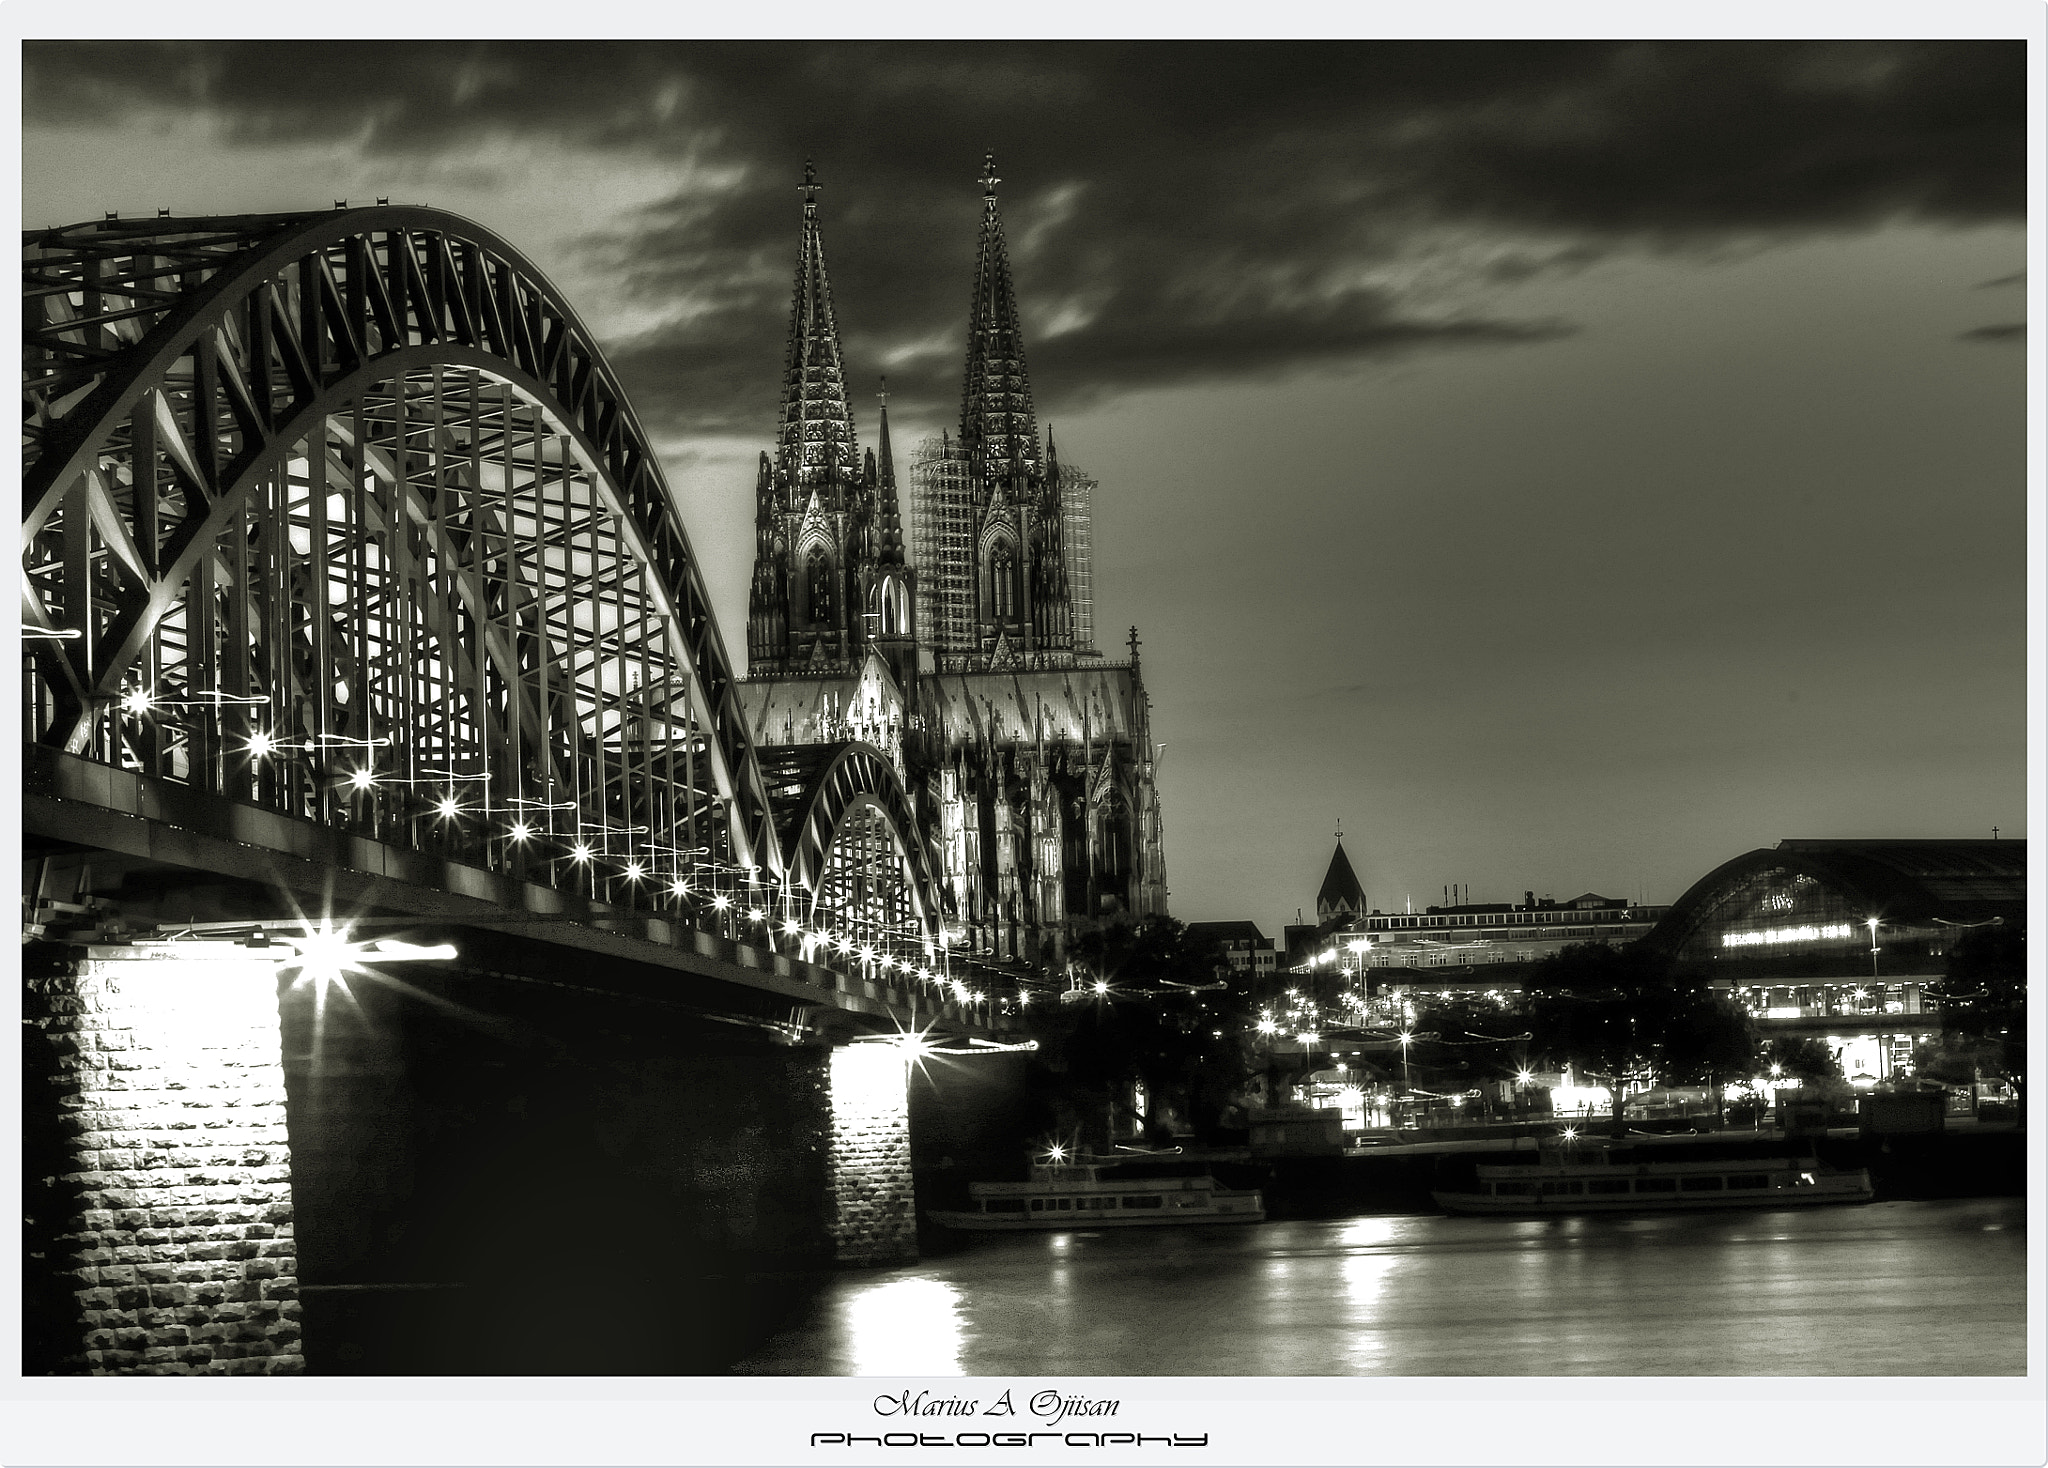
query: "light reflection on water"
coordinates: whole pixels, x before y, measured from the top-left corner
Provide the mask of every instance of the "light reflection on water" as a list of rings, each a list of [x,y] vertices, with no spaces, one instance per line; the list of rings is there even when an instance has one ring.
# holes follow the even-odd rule
[[[835,1275],[813,1307],[735,1369],[748,1373],[807,1375],[1653,1375],[2023,1375],[2026,1243],[2022,1200],[1983,1199],[1789,1211],[1533,1220],[1415,1216],[976,1238],[959,1252],[883,1273]]]
[[[899,1275],[855,1285],[840,1305],[841,1328],[851,1356],[850,1375],[962,1375],[960,1356],[962,1333],[959,1288],[936,1279]]]

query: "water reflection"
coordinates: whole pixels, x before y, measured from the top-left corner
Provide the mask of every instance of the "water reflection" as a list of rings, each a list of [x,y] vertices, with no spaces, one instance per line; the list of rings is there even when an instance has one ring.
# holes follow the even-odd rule
[[[986,1237],[953,1254],[881,1276],[838,1275],[807,1318],[792,1323],[737,1370],[776,1374],[1301,1376],[1982,1375],[2024,1373],[2026,1234],[2022,1200],[1983,1199],[1790,1212],[1538,1221],[1407,1216],[1275,1222],[1249,1227]]]
[[[959,1289],[940,1280],[901,1276],[857,1290],[840,1305],[845,1351],[852,1375],[963,1375],[960,1356],[963,1333]]]

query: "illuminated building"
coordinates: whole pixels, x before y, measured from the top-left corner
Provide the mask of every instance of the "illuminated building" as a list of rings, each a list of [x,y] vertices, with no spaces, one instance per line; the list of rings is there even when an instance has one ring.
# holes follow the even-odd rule
[[[1369,936],[1372,945],[1363,962],[1372,969],[1461,970],[1504,964],[1528,964],[1570,945],[1588,943],[1619,945],[1645,938],[1666,910],[1588,892],[1562,903],[1527,893],[1522,904],[1471,904],[1427,907],[1420,913],[1386,914],[1374,912],[1352,922],[1345,931]]]
[[[1187,924],[1187,937],[1194,943],[1214,942],[1220,947],[1233,976],[1250,976],[1253,980],[1268,979],[1276,972],[1278,954],[1274,946],[1254,923],[1244,920],[1219,922],[1194,922]]]
[[[1672,905],[1647,940],[1737,995],[1756,1017],[1763,1035],[1820,1039],[1835,1053],[1849,1079],[1886,1080],[1909,1060],[1915,1044],[1940,1031],[1940,1020],[1923,999],[1925,988],[1943,978],[1949,946],[1971,929],[1997,924],[2025,925],[2026,847],[2024,841],[1801,839],[1745,853],[1703,877]]]
[[[872,453],[858,447],[825,260],[814,178],[807,171],[801,239],[775,451],[760,456],[747,677],[736,692],[777,798],[798,799],[832,749],[857,741],[882,749],[904,781],[941,876],[946,923],[968,950],[1003,961],[1056,962],[1073,922],[1165,913],[1166,887],[1149,715],[1133,628],[1127,661],[1109,661],[1092,650],[1092,550],[1087,521],[1094,480],[1061,467],[1049,432],[1041,448],[991,160],[986,167],[959,428],[911,455],[912,525],[906,545],[885,402]]]
[[[1521,968],[1569,945],[1586,943],[1625,944],[1647,936],[1667,909],[1589,893],[1561,902],[1527,891],[1521,904],[1464,903],[1425,907],[1422,911],[1382,912],[1371,908],[1343,847],[1341,833],[1317,897],[1318,924],[1287,928],[1286,968],[1297,974],[1372,971],[1375,984],[1443,980],[1473,972],[1481,989],[1517,984]]]

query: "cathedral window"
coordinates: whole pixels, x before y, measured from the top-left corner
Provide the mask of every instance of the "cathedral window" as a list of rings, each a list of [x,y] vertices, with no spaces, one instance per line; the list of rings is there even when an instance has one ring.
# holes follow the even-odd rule
[[[832,570],[829,557],[823,547],[814,547],[808,558],[806,584],[809,618],[812,623],[829,623],[833,616]]]
[[[1015,560],[1010,547],[1006,542],[998,545],[991,560],[991,599],[994,615],[1001,620],[1016,616]]]

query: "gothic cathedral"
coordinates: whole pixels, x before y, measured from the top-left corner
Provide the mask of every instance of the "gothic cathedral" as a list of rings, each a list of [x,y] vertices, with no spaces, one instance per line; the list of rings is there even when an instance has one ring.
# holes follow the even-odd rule
[[[983,171],[984,210],[975,265],[959,431],[919,446],[910,469],[914,556],[906,546],[885,398],[872,452],[858,449],[825,260],[813,171],[807,164],[799,253],[775,450],[760,456],[743,709],[771,780],[798,782],[850,740],[882,749],[905,781],[942,885],[954,942],[1000,962],[1056,964],[1075,923],[1164,914],[1166,893],[1149,715],[1134,630],[1127,662],[1106,659],[1093,649],[1088,509],[1094,481],[1059,463],[1049,430],[1041,448],[991,157]]]

